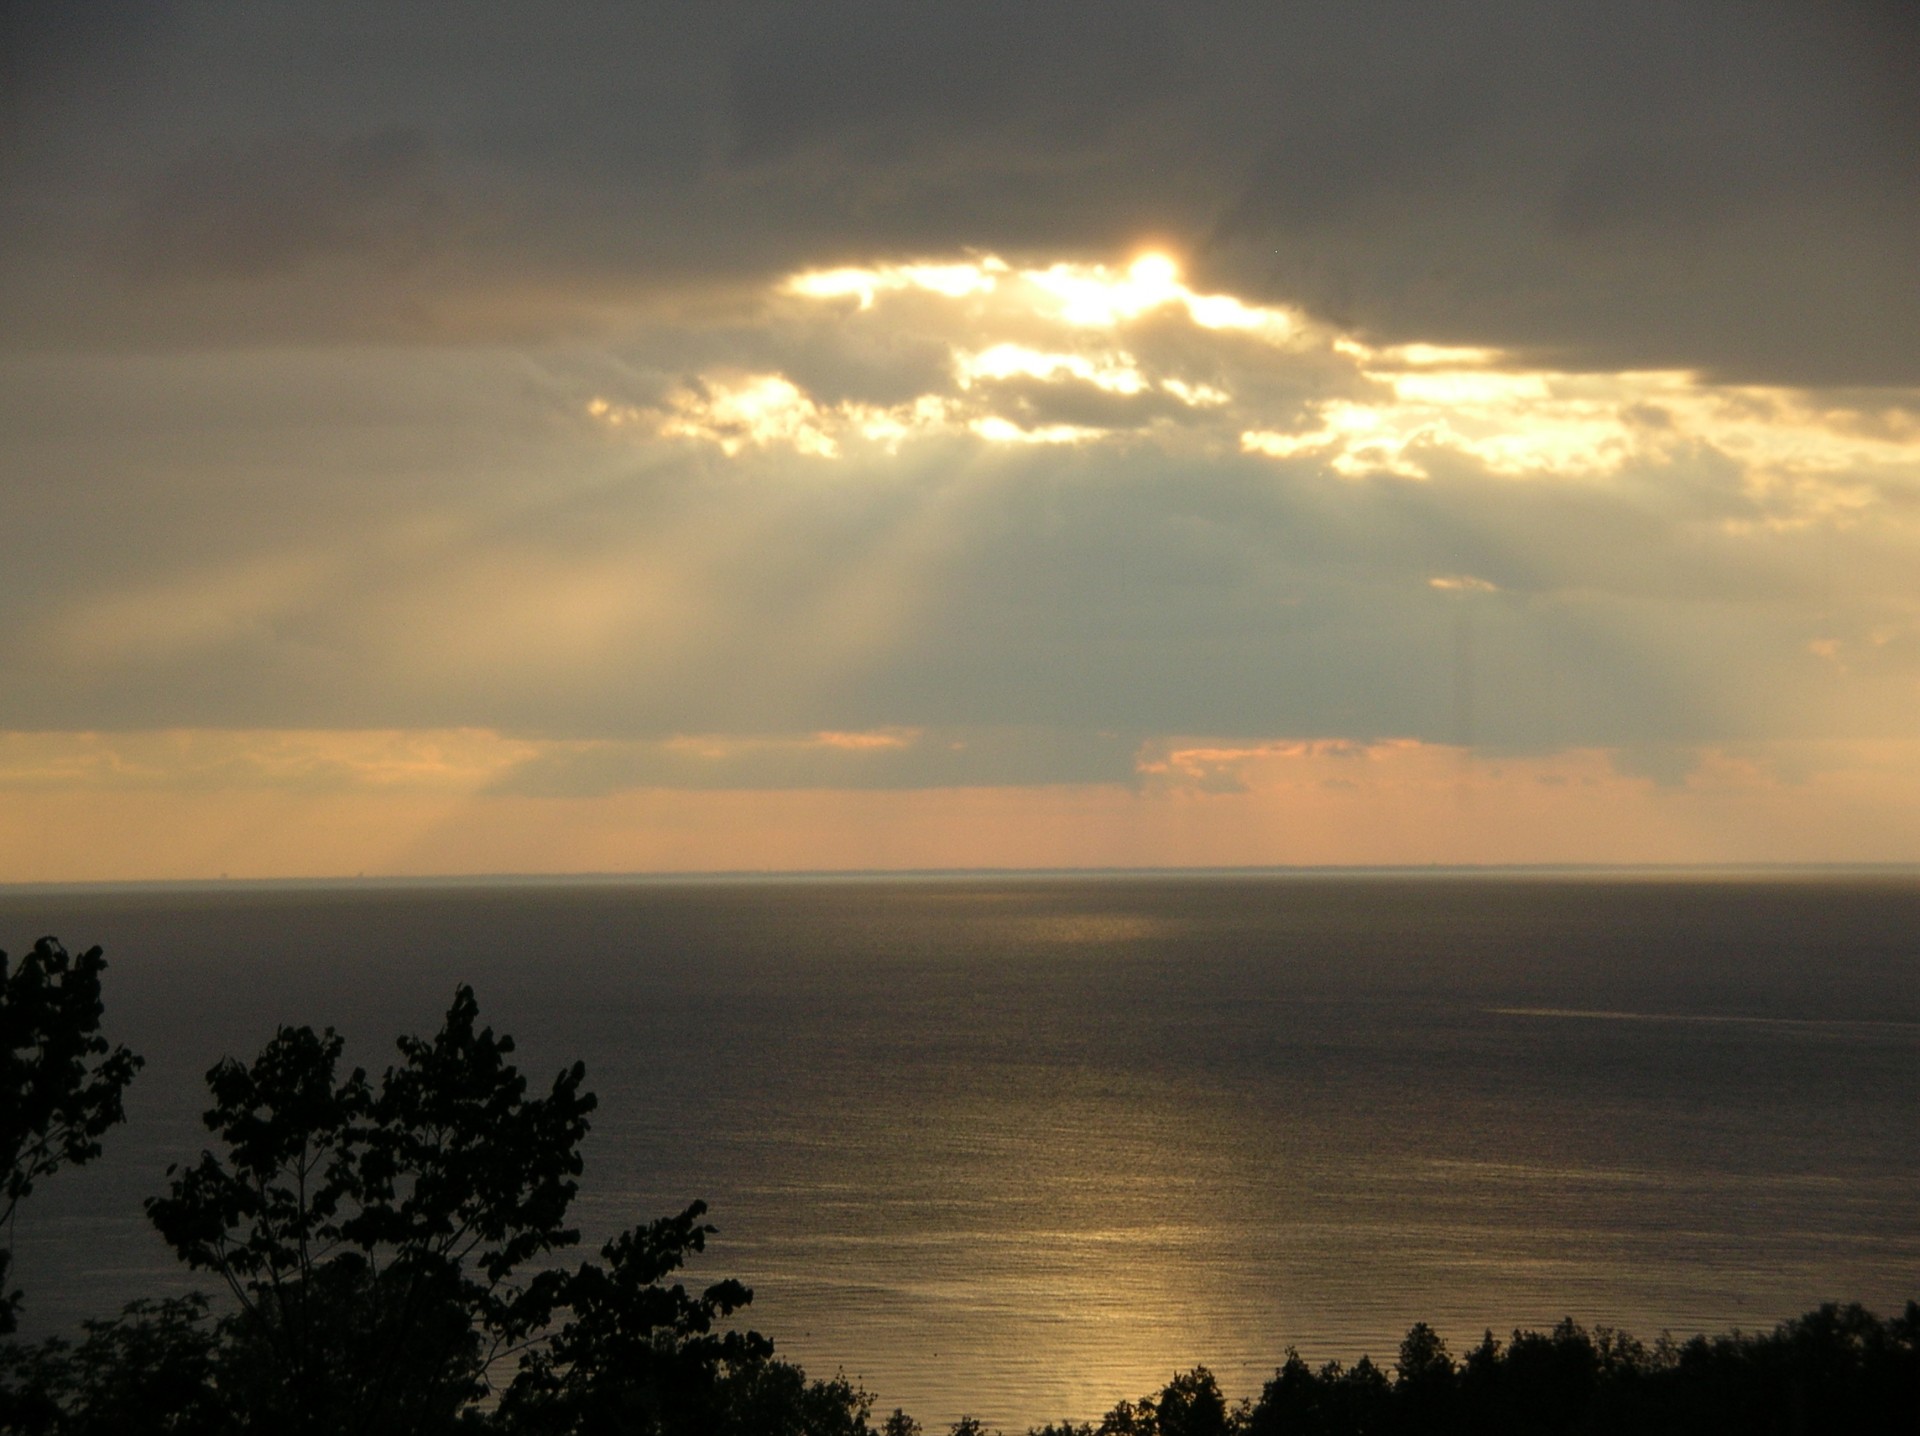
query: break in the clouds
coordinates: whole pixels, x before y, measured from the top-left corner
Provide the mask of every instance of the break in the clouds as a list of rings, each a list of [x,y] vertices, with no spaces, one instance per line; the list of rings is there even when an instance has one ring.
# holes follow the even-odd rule
[[[680,816],[633,849],[633,863],[671,866],[674,831],[705,861],[1180,861],[1793,855],[1734,835],[1805,800],[1818,854],[1912,856],[1920,697],[1920,196],[1912,14],[1901,6],[1476,5],[1417,8],[1112,7],[9,6],[0,260],[0,779],[15,813],[194,811],[223,867],[240,814],[270,795],[324,806],[337,833],[407,827],[379,805],[407,801],[418,836],[545,804],[599,814],[580,864],[620,866],[620,805],[672,792]],[[422,837],[392,864],[538,866],[540,853]],[[1406,837],[1464,791],[1501,840]],[[1292,813],[1330,835],[1318,848],[1259,837]],[[796,837],[754,836],[750,793]],[[1540,846],[1556,812],[1594,842]],[[1082,822],[1133,835],[1076,847]]]

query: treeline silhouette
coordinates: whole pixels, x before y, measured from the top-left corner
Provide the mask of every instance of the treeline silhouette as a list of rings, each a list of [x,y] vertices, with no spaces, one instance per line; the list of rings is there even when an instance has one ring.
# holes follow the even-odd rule
[[[872,1396],[844,1378],[811,1379],[761,1335],[733,1324],[753,1295],[735,1280],[692,1289],[675,1277],[713,1234],[702,1203],[619,1234],[586,1263],[561,1260],[580,1234],[566,1224],[594,1102],[578,1062],[536,1092],[510,1059],[513,1041],[479,1025],[474,993],[462,986],[433,1038],[403,1037],[383,1074],[339,1070],[343,1041],[331,1030],[283,1026],[250,1064],[227,1058],[208,1072],[210,1147],[193,1163],[168,1168],[166,1190],[145,1204],[151,1222],[187,1267],[215,1277],[225,1293],[135,1301],[116,1318],[86,1322],[79,1339],[15,1339],[21,1293],[6,1291],[11,1251],[0,1254],[0,1430],[48,1436],[454,1436],[925,1436],[904,1411],[877,1419]],[[1034,1427],[1028,1436],[1426,1436],[1550,1436],[1554,1433],[1910,1433],[1920,1421],[1920,1307],[1883,1321],[1857,1306],[1827,1306],[1766,1333],[1641,1344],[1623,1333],[1574,1325],[1484,1340],[1458,1361],[1426,1324],[1411,1329],[1390,1372],[1368,1360],[1311,1367],[1292,1350],[1259,1395],[1231,1405],[1206,1367],[1177,1374],[1158,1392],[1118,1404],[1098,1422]],[[97,1157],[140,1059],[101,1036],[100,949],[72,955],[49,937],[13,966],[0,951],[0,1222],[52,1172]],[[986,1427],[966,1416],[949,1436],[984,1436]]]

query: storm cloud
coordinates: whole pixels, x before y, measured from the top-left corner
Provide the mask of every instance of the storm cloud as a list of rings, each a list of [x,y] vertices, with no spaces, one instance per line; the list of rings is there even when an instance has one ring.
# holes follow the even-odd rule
[[[604,322],[606,305],[644,304],[665,289],[755,282],[823,260],[971,246],[1009,253],[1108,254],[1154,237],[1190,252],[1203,282],[1306,309],[1376,339],[1485,344],[1545,354],[1569,368],[1694,367],[1750,382],[1913,384],[1920,229],[1919,119],[1910,78],[1920,59],[1920,20],[1908,4],[1476,3],[1327,7],[1016,4],[937,6],[364,5],[7,7],[14,92],[1,212],[11,239],[0,300],[13,344],[118,343],[158,335],[259,343],[301,336],[537,335]]]

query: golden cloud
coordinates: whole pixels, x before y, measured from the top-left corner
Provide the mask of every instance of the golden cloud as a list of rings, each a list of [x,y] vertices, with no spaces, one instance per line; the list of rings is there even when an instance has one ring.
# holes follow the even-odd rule
[[[1920,395],[1882,406],[1837,406],[1792,389],[1716,384],[1684,369],[1582,374],[1530,366],[1494,348],[1416,342],[1381,346],[1281,307],[1194,291],[1170,256],[1148,253],[1123,266],[1067,261],[1021,267],[991,254],[797,272],[776,285],[771,296],[817,329],[821,306],[870,337],[910,333],[946,351],[946,383],[892,405],[820,399],[787,372],[710,371],[687,383],[654,410],[598,395],[585,408],[603,425],[710,445],[731,457],[753,448],[839,461],[929,438],[967,437],[989,445],[1085,445],[1143,438],[1320,467],[1343,478],[1429,480],[1452,463],[1519,480],[1589,482],[1711,451],[1740,468],[1769,528],[1848,518],[1890,486],[1920,489]],[[1071,399],[1075,392],[1102,396],[1105,406]]]

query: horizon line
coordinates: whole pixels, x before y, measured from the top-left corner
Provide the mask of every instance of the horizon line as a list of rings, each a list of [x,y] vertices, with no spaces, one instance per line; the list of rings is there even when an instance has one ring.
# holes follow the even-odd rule
[[[194,877],[0,881],[0,896],[79,891],[468,888],[493,887],[645,886],[865,882],[960,882],[976,880],[1327,878],[1552,878],[1739,879],[1860,876],[1920,878],[1920,862],[1512,863],[1340,864],[1161,866],[784,869],[767,868],[506,873],[341,874],[309,876]]]

